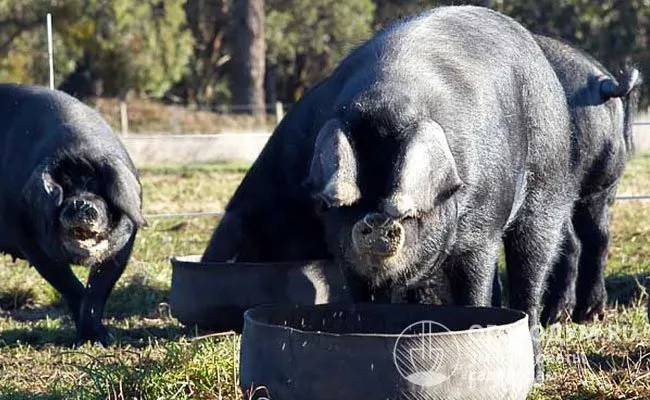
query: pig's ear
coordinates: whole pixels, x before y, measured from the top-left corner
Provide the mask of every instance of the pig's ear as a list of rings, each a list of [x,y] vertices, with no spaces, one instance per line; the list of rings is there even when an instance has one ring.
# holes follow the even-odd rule
[[[22,192],[23,198],[28,204],[36,209],[51,211],[59,207],[63,201],[63,188],[54,180],[49,162],[44,162],[37,167],[32,173],[24,187]]]
[[[385,207],[387,212],[392,215],[399,216],[412,215],[418,211],[428,209],[437,202],[445,201],[465,185],[459,175],[456,163],[442,127],[434,121],[426,121],[419,126],[417,131],[406,148],[403,154],[401,163],[395,177],[395,188],[391,197],[386,200]]]
[[[102,166],[102,173],[106,187],[107,200],[127,216],[135,223],[137,227],[146,227],[148,225],[141,212],[141,186],[134,172],[120,159],[112,159]]]
[[[330,207],[346,206],[355,203],[360,197],[360,191],[357,184],[357,164],[355,154],[350,142],[345,133],[345,127],[339,119],[330,119],[322,127],[316,139],[308,177],[305,183],[314,196],[321,199]]]

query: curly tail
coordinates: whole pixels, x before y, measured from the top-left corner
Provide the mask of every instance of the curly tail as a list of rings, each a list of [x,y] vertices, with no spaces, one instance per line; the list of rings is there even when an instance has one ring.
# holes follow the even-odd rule
[[[639,98],[639,90],[635,90],[641,86],[643,80],[639,71],[633,67],[626,67],[625,69],[616,74],[615,78],[608,77],[601,82],[600,91],[603,101],[613,98],[622,98],[624,109],[624,136],[626,152],[629,155],[633,154],[635,150],[633,131],[633,115],[638,106]]]

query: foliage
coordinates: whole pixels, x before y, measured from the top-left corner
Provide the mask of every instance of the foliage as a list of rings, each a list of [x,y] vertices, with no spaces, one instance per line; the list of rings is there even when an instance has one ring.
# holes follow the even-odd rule
[[[92,59],[92,71],[103,83],[105,95],[117,95],[129,90],[160,97],[173,86],[171,93],[185,102],[209,106],[230,101],[232,94],[229,87],[231,50],[234,39],[232,0],[32,0],[0,0],[0,80],[46,84],[48,80],[47,46],[45,31],[45,16],[48,11],[53,13],[54,31],[55,82],[61,83],[87,55]],[[518,20],[531,30],[564,39],[591,53],[613,72],[626,63],[636,63],[645,77],[650,77],[650,0],[471,0],[266,0],[266,96],[269,101],[295,102],[309,86],[324,78],[349,51],[381,27],[402,17],[440,5],[459,4],[487,5]],[[643,105],[650,103],[650,84],[644,87]]]
[[[648,29],[650,14],[650,0],[607,0],[596,2],[585,0],[520,0],[516,1],[504,1],[497,9],[516,18],[532,31],[563,39],[589,52],[604,64],[612,73],[627,63],[637,64],[645,77],[650,77],[650,50],[648,44],[650,33]],[[650,92],[646,84],[642,103],[648,104]]]
[[[182,0],[151,0],[136,2],[129,0],[98,0],[97,7],[83,16],[94,28],[91,35],[83,39],[83,47],[90,51],[104,81],[104,89],[110,94],[120,94],[131,89],[156,96],[160,96],[183,76],[192,48],[192,39],[189,31],[183,28],[185,17]]]
[[[269,64],[276,66],[278,84],[280,97],[288,101],[296,101],[307,87],[316,83],[327,75],[347,52],[370,36],[372,28],[374,5],[371,0],[351,0],[343,2],[335,0],[266,0],[267,12],[267,56]]]
[[[188,103],[203,105],[219,102],[230,102],[230,94],[224,65],[231,59],[227,44],[230,38],[229,34],[232,29],[232,20],[230,16],[232,5],[232,0],[187,0],[185,5],[188,27],[191,31],[194,39],[193,53],[187,65],[184,77],[175,87],[173,91]]]
[[[46,21],[47,12],[51,12],[53,16],[53,43],[54,47],[55,83],[62,81],[64,77],[74,69],[76,59],[81,56],[81,49],[70,41],[83,30],[82,26],[73,22],[79,13],[83,0],[67,0],[63,1],[49,0],[37,0],[32,2],[13,0],[0,0],[0,81],[5,81],[27,83],[35,83],[45,85],[49,83],[49,72]]]
[[[122,94],[129,90],[160,96],[183,75],[192,49],[192,36],[185,28],[184,0],[151,0],[136,2],[129,0],[39,0],[36,5],[17,0],[1,0],[0,5],[0,14],[10,15],[13,29],[3,33],[5,46],[0,46],[0,50],[3,61],[0,65],[0,76],[5,80],[26,83],[47,83],[47,58],[45,14],[52,11],[53,21],[56,82],[72,71],[84,52],[89,52],[97,73],[103,81],[105,93],[111,95]],[[0,20],[0,26],[8,23]]]

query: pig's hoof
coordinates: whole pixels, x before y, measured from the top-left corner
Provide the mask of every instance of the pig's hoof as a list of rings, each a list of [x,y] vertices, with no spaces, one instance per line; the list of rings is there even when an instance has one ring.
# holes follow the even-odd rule
[[[604,311],[605,307],[604,302],[588,306],[585,308],[576,309],[573,315],[573,322],[581,324],[598,321],[603,321],[605,316],[605,312]]]
[[[575,309],[573,315],[573,322],[581,324],[596,321],[603,321],[605,314],[605,309],[607,300],[607,296],[604,287],[599,287],[589,296],[587,301],[583,304],[578,304]]]
[[[111,334],[105,327],[100,325],[93,330],[88,329],[88,330],[78,332],[77,338],[74,346],[81,346],[87,343],[91,343],[99,346],[105,348],[109,346],[115,339],[114,335]]]
[[[550,309],[544,309],[541,316],[540,320],[543,326],[548,326],[552,325],[556,323],[563,323],[571,321],[572,313],[574,306],[566,303]]]
[[[575,296],[568,293],[563,295],[556,301],[547,301],[541,315],[540,322],[545,326],[549,326],[556,323],[570,322],[576,305],[575,302]]]

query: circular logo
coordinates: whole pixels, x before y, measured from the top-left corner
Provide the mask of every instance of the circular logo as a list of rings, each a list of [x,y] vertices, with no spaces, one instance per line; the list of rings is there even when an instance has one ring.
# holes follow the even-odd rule
[[[393,351],[394,363],[398,371],[403,378],[415,385],[425,387],[431,387],[442,384],[450,378],[456,369],[456,359],[457,349],[447,349],[449,341],[442,342],[436,337],[436,333],[451,332],[448,328],[438,322],[426,320],[414,323],[405,328],[398,336]]]

